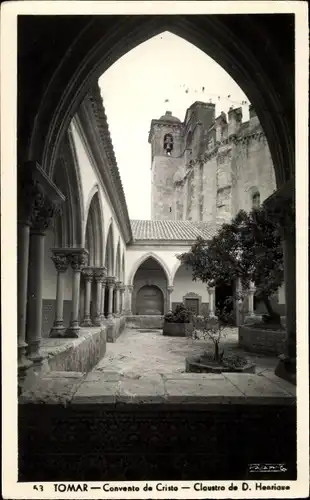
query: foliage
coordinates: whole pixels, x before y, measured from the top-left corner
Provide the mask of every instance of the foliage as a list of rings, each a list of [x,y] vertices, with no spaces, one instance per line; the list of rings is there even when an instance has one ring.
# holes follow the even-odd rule
[[[214,345],[214,350],[211,357],[207,351],[201,358],[202,362],[204,360],[208,361],[209,360],[215,362],[225,368],[233,370],[237,368],[241,368],[247,364],[246,358],[236,355],[225,355],[224,349],[220,349],[220,343],[222,339],[226,337],[227,333],[224,331],[231,325],[232,319],[232,313],[226,306],[222,309],[216,311],[217,316],[215,318],[211,318],[207,315],[199,315],[194,317],[194,325],[193,338],[196,339],[204,338],[212,341]]]
[[[176,307],[174,312],[170,312],[165,315],[164,319],[166,322],[175,323],[190,323],[191,317],[191,312],[187,310],[183,304],[178,304]]]
[[[267,210],[262,206],[248,213],[242,210],[237,215],[230,224],[224,224],[214,238],[208,242],[199,237],[189,252],[178,255],[178,259],[188,267],[191,267],[193,280],[200,280],[211,286],[217,286],[230,284],[235,280],[239,279],[245,292],[249,288],[250,282],[254,282],[256,289],[255,294],[258,300],[264,301],[268,314],[267,322],[274,319],[280,320],[271,307],[270,297],[276,292],[283,282],[283,254],[280,231],[277,225],[269,220]]]
[[[222,363],[224,355],[224,350],[220,350],[220,342],[222,338],[226,336],[225,330],[231,323],[231,317],[232,313],[228,312],[227,308],[224,307],[222,310],[216,310],[216,316],[217,317],[213,318],[208,315],[200,315],[194,316],[193,321],[194,330],[193,331],[193,338],[198,339],[202,337],[209,339],[213,342],[214,346],[213,360],[217,362]]]

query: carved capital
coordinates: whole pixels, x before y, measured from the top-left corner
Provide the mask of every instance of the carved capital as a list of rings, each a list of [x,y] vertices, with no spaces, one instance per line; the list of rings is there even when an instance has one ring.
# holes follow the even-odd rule
[[[49,229],[52,225],[55,217],[61,213],[61,207],[60,203],[55,202],[51,202],[45,195],[41,193],[37,193],[33,200],[32,208],[30,216],[30,222],[32,230],[35,231],[43,232]]]
[[[170,295],[173,291],[174,289],[174,286],[169,286],[168,285],[167,290]]]
[[[87,266],[88,262],[88,252],[84,250],[79,250],[81,251],[76,251],[69,254],[69,258],[71,267],[74,271],[80,271]]]
[[[93,273],[94,275],[93,268],[89,267],[84,267],[82,271],[85,281],[90,282],[92,282],[93,278]]]
[[[48,229],[51,225],[55,216],[59,214],[61,210],[61,205],[66,199],[54,183],[48,177],[39,165],[35,162],[27,162],[19,172],[18,179],[18,214],[19,220],[31,225],[33,230],[43,232]]]
[[[126,286],[125,285],[121,285],[120,288],[120,292],[123,293],[125,292],[126,288]]]
[[[115,284],[115,282],[116,278],[112,276],[108,276],[107,278],[106,276],[106,284],[108,288],[114,288]]]
[[[120,290],[122,286],[122,282],[120,281],[116,281],[115,285],[116,289],[116,290]]]
[[[105,267],[101,267],[99,268],[94,268],[94,277],[96,282],[103,283],[105,279],[106,275],[106,269]]]
[[[68,268],[69,266],[69,262],[68,255],[64,253],[56,252],[58,253],[55,252],[53,256],[51,258],[56,268],[57,272],[61,273],[65,272]]]
[[[131,285],[127,285],[127,289],[129,293],[132,293],[133,292],[133,288],[135,288]]]

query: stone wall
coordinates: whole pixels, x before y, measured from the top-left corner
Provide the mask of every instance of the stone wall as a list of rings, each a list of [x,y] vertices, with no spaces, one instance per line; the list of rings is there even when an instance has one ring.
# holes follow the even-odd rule
[[[126,327],[136,329],[161,329],[163,326],[164,317],[160,315],[153,316],[149,315],[148,316],[138,315],[133,315],[131,316],[127,316],[126,319]]]
[[[278,355],[285,352],[286,331],[279,331],[265,330],[261,328],[257,328],[250,326],[240,326],[238,332],[238,336],[239,346],[250,352],[268,354],[274,355]]]

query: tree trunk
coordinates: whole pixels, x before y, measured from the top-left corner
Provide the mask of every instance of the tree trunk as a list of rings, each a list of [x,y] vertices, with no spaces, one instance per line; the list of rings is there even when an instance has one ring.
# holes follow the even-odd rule
[[[219,361],[219,345],[216,341],[215,346],[215,353],[214,357],[215,361]]]
[[[280,324],[281,320],[280,319],[280,315],[273,310],[270,300],[268,296],[264,294],[262,294],[262,300],[267,310],[268,314],[272,320],[273,322],[278,323]]]

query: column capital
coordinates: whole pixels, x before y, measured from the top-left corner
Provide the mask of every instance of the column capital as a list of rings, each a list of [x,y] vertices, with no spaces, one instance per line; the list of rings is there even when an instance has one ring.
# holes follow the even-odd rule
[[[69,259],[71,267],[74,271],[80,271],[87,266],[88,260],[88,251],[84,249],[80,248],[81,249],[72,249],[69,255]]]
[[[18,216],[19,220],[24,222],[29,225],[35,231],[44,233],[51,225],[55,216],[59,214],[61,210],[61,205],[65,200],[65,198],[58,188],[49,178],[37,162],[31,161],[24,164],[18,176]]]
[[[208,284],[207,289],[209,293],[211,293],[215,292],[215,286],[209,286]]]
[[[129,293],[133,293],[132,292],[134,288],[134,286],[132,285],[127,285],[127,291],[128,289]]]
[[[167,289],[168,293],[172,294],[171,293],[173,292],[174,288],[174,286],[168,286]]]
[[[107,276],[106,279],[106,283],[109,289],[110,288],[114,288],[115,284],[116,278],[112,276]]]
[[[120,287],[120,290],[123,294],[125,292],[126,288],[126,287],[123,283]]]
[[[107,271],[105,267],[95,267],[94,269],[93,267],[94,277],[96,282],[100,282],[100,283],[104,282],[106,275]]]
[[[116,280],[115,285],[116,290],[121,290],[122,285],[122,281],[117,281]]]
[[[51,258],[56,268],[57,272],[63,273],[67,271],[68,268],[70,263],[68,257],[68,255],[60,250],[59,251],[55,250],[53,250],[53,254]]]
[[[85,267],[82,269],[82,273],[84,277],[85,281],[90,282],[92,282],[93,278],[94,272],[92,267]]]

